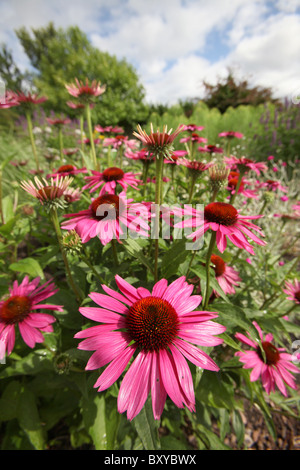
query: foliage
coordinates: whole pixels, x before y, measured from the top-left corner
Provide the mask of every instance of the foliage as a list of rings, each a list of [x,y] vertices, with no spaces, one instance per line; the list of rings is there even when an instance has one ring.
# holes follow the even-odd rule
[[[107,90],[101,101],[101,106],[93,114],[95,124],[104,126],[117,124],[131,128],[138,122],[143,121],[147,115],[147,107],[144,103],[144,90],[134,69],[125,59],[119,60],[115,57],[92,46],[87,37],[77,26],[70,27],[65,30],[61,28],[55,28],[51,22],[45,28],[32,28],[31,32],[27,31],[25,27],[20,28],[16,32],[18,38],[35,71],[33,83],[39,92],[49,98],[44,106],[44,110],[76,116],[65,103],[71,99],[64,84],[73,83],[75,78],[81,80],[86,79],[99,81],[107,86]]]
[[[225,112],[228,107],[237,107],[241,105],[252,105],[256,106],[264,103],[271,102],[273,103],[277,101],[272,96],[272,90],[268,88],[258,87],[251,87],[247,79],[239,81],[234,77],[233,73],[230,69],[226,78],[220,79],[216,85],[213,85],[205,81],[203,82],[205,89],[205,95],[204,102],[211,108],[215,108],[219,109],[221,113]]]
[[[299,254],[299,231],[292,207],[299,199],[299,169],[288,158],[286,167],[282,165],[282,159],[270,161],[264,173],[258,177],[255,172],[247,174],[250,188],[256,188],[257,178],[261,183],[274,176],[273,165],[279,166],[276,177],[288,190],[288,200],[281,198],[286,193],[274,192],[272,199],[263,188],[257,189],[257,200],[238,193],[234,205],[245,215],[265,215],[257,223],[265,232],[266,246],[253,245],[256,254],[252,256],[230,243],[221,255],[226,263],[237,270],[241,280],[234,294],[225,294],[218,282],[213,269],[209,268],[210,296],[207,311],[219,313],[216,321],[227,327],[222,335],[223,343],[215,347],[201,347],[220,367],[217,373],[190,364],[195,392],[196,412],[192,413],[185,408],[180,409],[168,398],[161,419],[154,421],[150,400],[146,402],[141,412],[131,421],[117,411],[117,399],[122,376],[108,390],[98,393],[94,385],[102,370],[84,370],[91,352],[78,349],[78,340],[73,336],[84,328],[96,325],[80,314],[76,296],[68,282],[67,272],[54,227],[44,206],[20,187],[20,181],[32,180],[36,171],[26,127],[19,126],[14,133],[3,133],[0,139],[1,155],[0,296],[5,298],[14,281],[21,282],[26,274],[32,279],[39,275],[43,281],[53,278],[59,291],[49,299],[54,305],[63,305],[63,310],[54,313],[56,319],[53,332],[44,333],[44,342],[29,349],[18,332],[14,350],[0,366],[0,432],[2,450],[36,449],[181,450],[230,449],[225,437],[235,434],[237,448],[246,449],[245,426],[242,416],[245,402],[260,410],[266,422],[270,435],[276,438],[276,429],[272,417],[273,412],[299,417],[299,394],[289,387],[289,399],[276,390],[269,395],[265,391],[260,380],[250,381],[250,371],[243,368],[235,353],[243,349],[234,334],[250,332],[252,339],[256,337],[253,321],[257,322],[266,333],[272,333],[277,347],[283,347],[293,355],[293,343],[299,336],[299,305],[288,300],[283,290],[285,280],[291,280],[298,276]],[[82,305],[90,306],[90,292],[102,292],[101,283],[116,291],[115,274],[120,275],[135,287],[151,289],[154,283],[154,241],[139,237],[117,244],[117,261],[112,244],[103,245],[95,238],[66,254],[73,280],[83,293]],[[250,139],[264,108],[249,106],[230,108],[224,113],[198,102],[188,121],[180,106],[171,107],[167,114],[150,116],[155,127],[166,123],[175,130],[178,124],[192,122],[206,127],[201,133],[211,144],[224,142],[217,134],[225,130],[237,130],[246,134],[242,144],[236,139],[227,150],[238,156],[246,151],[246,138]],[[194,293],[204,296],[208,283],[205,263],[209,247],[207,233],[202,247],[193,253],[185,248],[186,239],[159,238],[158,263],[159,275],[171,282],[183,275],[194,287]],[[96,146],[97,158],[102,170],[113,165],[151,179],[138,190],[129,187],[126,194],[136,202],[153,201],[155,194],[155,165],[150,164],[147,176],[141,160],[131,160],[125,156],[125,148],[104,147],[102,138]],[[59,141],[54,128],[48,136],[43,127],[35,136],[41,167],[45,177],[61,164],[73,164],[78,168],[86,167],[90,175],[93,165],[88,145],[72,156],[59,157]],[[164,164],[163,202],[169,206],[187,203],[191,185],[189,173],[184,165]],[[200,174],[195,184],[192,204],[207,203],[212,198],[207,171]],[[63,223],[64,215],[86,209],[91,202],[91,194],[85,189],[80,198],[58,212],[59,222]],[[78,144],[78,121],[63,127],[64,143],[71,147]],[[82,189],[86,172],[74,175],[73,187]],[[210,161],[224,157],[196,152],[196,159]],[[230,195],[226,186],[218,192],[217,201],[227,202]],[[173,147],[185,149],[178,137]],[[37,112],[34,123],[44,126],[38,120],[43,114]],[[268,154],[261,154],[262,159],[266,161]],[[273,217],[285,213],[288,217]]]

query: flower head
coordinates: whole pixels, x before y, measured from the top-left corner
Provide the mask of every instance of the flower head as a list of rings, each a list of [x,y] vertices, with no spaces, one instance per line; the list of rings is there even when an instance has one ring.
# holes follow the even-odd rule
[[[238,194],[241,194],[246,197],[249,198],[259,199],[259,197],[255,190],[252,190],[246,187],[249,183],[246,179],[242,177],[238,191]],[[239,173],[237,172],[230,172],[229,175],[228,180],[228,184],[227,189],[231,194],[235,194],[239,179]]]
[[[207,141],[207,139],[203,137],[198,135],[198,134],[194,132],[190,134],[192,135],[187,136],[180,139],[180,143],[190,142],[195,143],[206,143]]]
[[[192,160],[181,158],[183,159],[178,160],[178,164],[180,164],[186,167],[191,175],[196,177],[198,176],[213,165],[213,162],[205,163],[196,160]]]
[[[19,105],[23,105],[27,107],[31,108],[32,105],[40,104],[46,101],[48,97],[41,96],[43,97],[39,97],[38,94],[33,93],[35,94],[28,93],[26,94],[20,91],[18,91],[13,93],[16,101],[17,101]]]
[[[51,178],[49,182],[44,178],[41,180],[36,177],[34,178],[35,184],[31,181],[22,181],[20,184],[23,189],[34,197],[38,199],[40,203],[50,209],[53,207],[60,208],[65,208],[64,196],[71,183],[74,178],[66,177],[61,178],[57,175],[55,178]]]
[[[179,125],[177,129],[172,133],[172,129],[167,132],[167,125],[163,126],[162,132],[158,129],[154,133],[152,122],[150,125],[150,134],[148,135],[145,130],[143,130],[139,124],[137,127],[138,132],[132,132],[145,145],[147,149],[151,152],[157,157],[161,156],[165,158],[169,158],[173,150],[173,142],[178,135],[183,129],[183,125]]]
[[[218,134],[219,137],[223,137],[231,139],[234,138],[238,138],[240,139],[244,137],[245,136],[241,133],[233,131],[228,131],[226,132],[222,132]]]
[[[261,343],[261,347],[258,341],[251,340],[249,333],[247,333],[248,336],[238,333],[235,335],[238,340],[254,349],[254,350],[236,352],[235,354],[244,365],[243,368],[248,369],[252,369],[250,376],[250,381],[255,382],[261,377],[263,387],[268,394],[274,391],[276,384],[282,395],[287,396],[286,384],[291,388],[296,389],[294,378],[290,372],[299,373],[299,369],[292,363],[292,355],[286,353],[284,348],[277,348],[273,343],[273,334],[268,334],[264,335],[257,322],[252,322],[258,332]]]
[[[63,222],[61,227],[66,230],[70,230],[74,229],[82,239],[82,243],[86,243],[92,238],[98,237],[103,245],[109,243],[112,239],[116,239],[120,242],[124,233],[125,226],[130,230],[137,232],[144,236],[149,236],[148,231],[150,228],[148,224],[148,217],[149,219],[148,209],[141,204],[132,204],[130,200],[125,200],[125,192],[118,195],[112,194],[104,194],[92,200],[91,204],[88,208],[77,213],[73,213],[64,215],[65,218],[70,218],[70,220]]]
[[[198,147],[198,151],[202,152],[203,153],[223,153],[224,151],[221,147],[214,145],[213,145],[209,144],[211,145],[206,145],[203,147]]]
[[[54,283],[50,280],[39,286],[40,278],[38,277],[29,282],[28,276],[25,276],[20,285],[15,281],[9,291],[9,297],[5,298],[0,301],[0,359],[4,358],[5,352],[9,355],[13,350],[15,342],[15,327],[18,326],[21,336],[24,341],[30,348],[34,347],[36,343],[40,343],[44,341],[43,332],[53,332],[52,324],[57,320],[51,315],[41,312],[41,310],[63,311],[62,306],[47,304],[41,302],[53,295],[59,290],[55,288]]]
[[[229,167],[233,170],[237,168],[239,172],[244,173],[249,171],[252,170],[258,175],[262,172],[266,170],[267,170],[267,166],[265,163],[261,162],[256,162],[243,156],[243,157],[238,158],[234,156],[230,156],[232,157],[224,157],[224,162],[229,165]]]
[[[5,94],[4,98],[1,97],[0,104],[0,109],[7,109],[19,105],[19,103],[17,99],[15,94],[12,91],[8,90]]]
[[[83,102],[88,102],[92,99],[101,95],[106,91],[106,85],[102,85],[94,79],[90,84],[87,77],[85,83],[75,78],[75,84],[65,85],[66,88],[71,95],[79,99]]]
[[[102,286],[107,295],[92,292],[90,296],[98,307],[81,307],[80,311],[82,315],[101,324],[76,333],[75,337],[84,340],[78,345],[79,349],[95,351],[87,362],[86,370],[93,370],[108,365],[93,386],[100,392],[110,387],[122,374],[133,358],[121,384],[118,399],[118,410],[121,414],[126,411],[128,419],[133,419],[141,410],[151,389],[153,414],[155,419],[160,419],[168,395],[178,408],[186,407],[191,411],[195,411],[195,400],[192,377],[186,358],[198,367],[214,371],[219,371],[217,364],[203,351],[191,343],[201,346],[215,346],[221,344],[223,340],[215,336],[224,332],[226,328],[212,320],[217,317],[215,312],[194,311],[201,302],[201,296],[192,295],[193,287],[186,282],[184,277],[179,278],[169,285],[167,279],[162,279],[155,284],[151,292],[143,287],[136,288],[117,275],[115,279],[121,294],[106,286]]]
[[[138,190],[137,186],[142,182],[135,177],[138,175],[131,172],[124,172],[121,168],[115,167],[111,167],[106,169],[102,173],[97,171],[92,171],[93,176],[86,176],[85,180],[89,182],[83,187],[83,190],[91,188],[89,192],[95,192],[100,186],[101,188],[99,195],[102,195],[106,193],[114,194],[118,183],[122,188],[125,192],[129,186],[130,186]]]
[[[82,168],[78,169],[75,165],[67,164],[66,165],[62,165],[56,170],[51,173],[52,174],[47,175],[47,178],[54,178],[58,177],[61,178],[67,176],[69,176],[83,173],[87,173],[88,170],[86,168]]]
[[[241,280],[237,271],[226,263],[220,256],[213,254],[215,255],[211,255],[211,262],[213,266],[215,272],[215,276],[218,283],[221,288],[225,294],[234,294],[235,290],[234,286],[238,286]],[[215,293],[217,296],[218,294],[216,291]]]
[[[296,304],[300,304],[300,282],[296,279],[294,279],[294,282],[286,281],[285,282],[285,289],[282,290],[288,295],[287,299],[292,301],[296,303]]]
[[[230,170],[224,163],[218,163],[215,163],[209,167],[208,171],[209,171],[210,184],[212,191],[218,191],[226,186],[228,179],[228,177]]]
[[[103,141],[103,146],[111,146],[116,149],[117,149],[122,146],[126,148],[127,149],[136,149],[137,145],[137,141],[133,139],[129,139],[128,136],[118,135],[114,137],[105,138]]]
[[[67,124],[71,123],[71,119],[67,118],[46,118],[47,122],[51,125],[58,127],[60,127]]]
[[[221,202],[213,202],[205,206],[203,215],[199,210],[187,207],[183,211],[183,215],[193,215],[190,219],[185,217],[184,221],[176,223],[174,227],[200,227],[187,237],[197,240],[209,229],[216,232],[216,241],[218,249],[222,254],[225,250],[227,245],[227,238],[235,245],[239,248],[244,249],[251,254],[254,254],[253,249],[246,236],[259,245],[264,246],[266,243],[257,237],[251,230],[257,231],[261,237],[264,235],[260,228],[247,220],[261,218],[263,215],[251,216],[246,216],[240,215],[239,211],[230,204]]]

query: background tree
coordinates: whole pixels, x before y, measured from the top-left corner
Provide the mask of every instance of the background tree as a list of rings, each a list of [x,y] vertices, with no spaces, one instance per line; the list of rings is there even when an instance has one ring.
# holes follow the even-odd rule
[[[25,27],[18,29],[16,33],[32,65],[36,71],[33,83],[40,93],[47,96],[49,100],[43,105],[46,111],[53,110],[57,113],[67,114],[72,117],[73,111],[65,103],[71,99],[65,87],[66,83],[74,82],[75,77],[81,80],[96,80],[107,86],[107,90],[100,98],[100,104],[93,109],[93,119],[95,123],[103,125],[113,125],[118,124],[130,130],[139,122],[144,122],[149,114],[148,107],[144,102],[145,92],[133,67],[124,60],[119,60],[115,57],[92,46],[86,35],[76,25],[65,29],[57,28],[50,22],[45,28],[32,29],[30,33]]]
[[[227,77],[224,79],[220,79],[216,85],[209,84],[207,81],[202,81],[205,88],[205,96],[203,100],[209,108],[218,108],[223,114],[229,106],[235,108],[240,105],[251,105],[255,106],[261,104],[269,102],[275,103],[278,101],[272,97],[272,91],[270,88],[258,87],[251,87],[247,79],[239,81],[233,76],[233,73],[229,68]]]

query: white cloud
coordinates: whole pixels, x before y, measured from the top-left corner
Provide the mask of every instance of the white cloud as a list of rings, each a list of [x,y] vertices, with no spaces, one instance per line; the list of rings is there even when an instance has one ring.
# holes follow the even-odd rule
[[[218,76],[226,76],[228,66],[234,66],[240,76],[251,77],[253,84],[273,87],[278,95],[288,94],[290,89],[299,87],[299,43],[298,38],[300,22],[299,12],[300,0],[279,0],[270,3],[265,0],[232,0],[228,2],[221,0],[124,0],[89,0],[51,0],[0,0],[0,42],[6,42],[13,50],[15,58],[23,69],[28,62],[14,33],[14,29],[24,26],[28,28],[45,26],[51,20],[58,27],[65,27],[76,24],[87,34],[94,46],[122,58],[133,64],[146,89],[149,102],[172,102],[190,97],[201,96],[203,89],[201,85],[203,78],[214,84]],[[207,51],[214,47],[214,60],[209,58]],[[220,45],[214,42],[216,32]]]

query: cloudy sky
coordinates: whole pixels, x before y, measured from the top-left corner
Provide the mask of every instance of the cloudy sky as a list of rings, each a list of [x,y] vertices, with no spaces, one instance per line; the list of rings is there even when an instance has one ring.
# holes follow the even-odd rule
[[[77,25],[85,32],[93,45],[101,50],[125,59],[134,66],[146,91],[146,98],[149,103],[159,103],[172,104],[178,101],[203,96],[203,80],[213,83],[227,75],[228,66],[233,69],[237,77],[248,79],[251,84],[272,87],[275,97],[289,97],[300,89],[300,0],[103,0],[0,0],[0,42],[7,44],[21,69],[27,69],[29,65],[13,30],[22,26],[29,28],[45,26],[51,20],[58,27]]]

